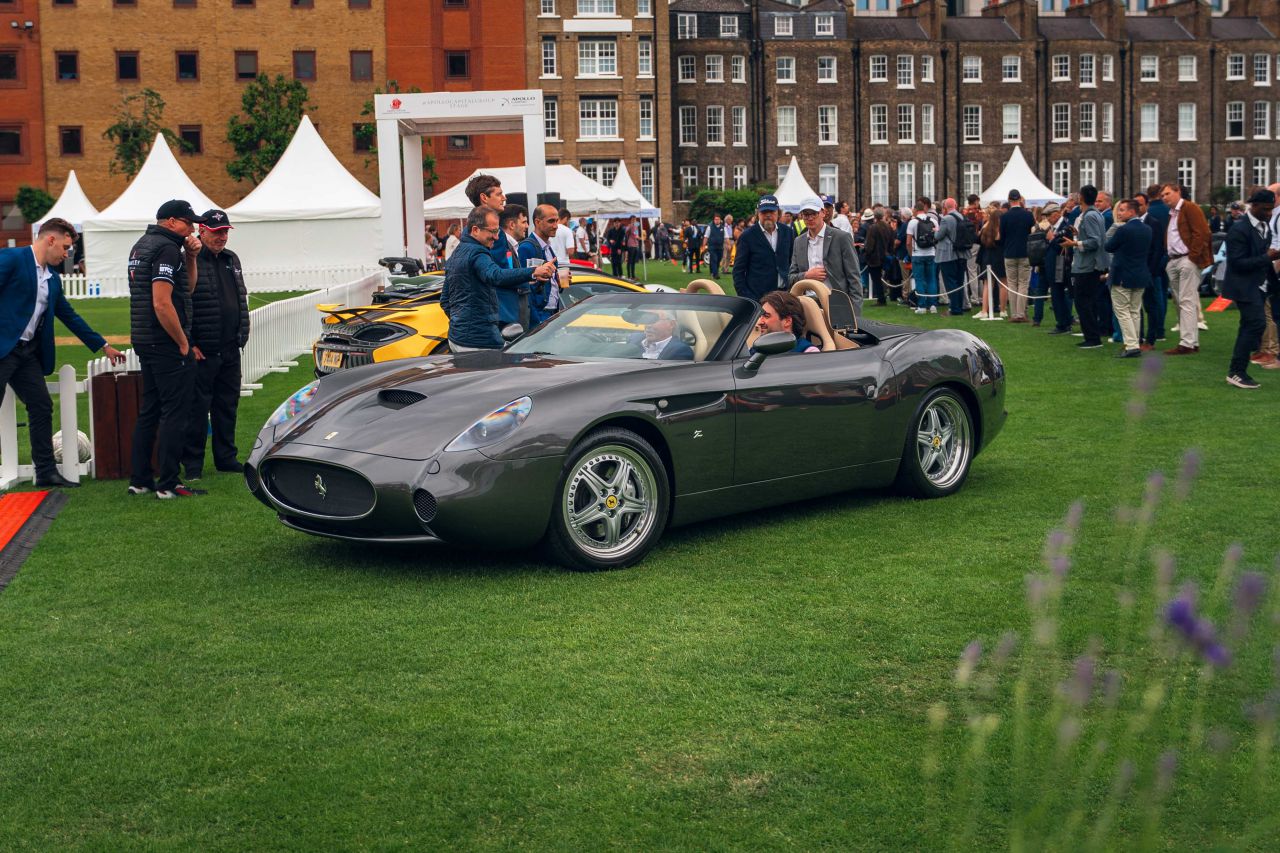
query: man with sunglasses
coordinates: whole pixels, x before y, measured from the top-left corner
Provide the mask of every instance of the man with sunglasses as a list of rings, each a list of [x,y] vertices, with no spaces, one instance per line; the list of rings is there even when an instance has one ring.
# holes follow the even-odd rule
[[[154,494],[163,500],[202,494],[179,482],[179,467],[195,382],[195,362],[191,345],[191,295],[197,283],[197,257],[202,245],[193,232],[195,224],[206,224],[204,217],[196,215],[188,201],[172,199],[159,207],[156,221],[132,248],[128,263],[130,299],[131,342],[141,361],[143,385],[141,407],[132,440],[132,470],[128,492],[133,495]],[[151,460],[156,441],[158,470],[153,477]]]
[[[863,299],[861,272],[851,234],[828,226],[824,217],[824,205],[822,199],[811,197],[802,202],[800,216],[807,229],[795,238],[788,278],[790,285],[804,279],[821,281],[833,290],[840,290],[848,294],[856,316],[860,316]]]

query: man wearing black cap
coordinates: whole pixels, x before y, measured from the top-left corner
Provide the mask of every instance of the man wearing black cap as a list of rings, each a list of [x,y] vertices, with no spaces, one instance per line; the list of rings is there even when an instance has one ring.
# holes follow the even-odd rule
[[[179,481],[179,467],[193,391],[195,364],[189,337],[191,329],[190,295],[197,283],[197,257],[202,245],[193,232],[195,224],[205,224],[204,218],[196,215],[186,200],[170,200],[157,211],[157,220],[132,248],[128,263],[130,298],[131,342],[141,361],[143,384],[141,409],[132,439],[132,470],[128,492],[136,496],[153,492],[163,500],[200,494]],[[153,479],[151,459],[158,435],[158,479]]]
[[[778,220],[780,208],[776,196],[766,194],[760,198],[757,208],[757,223],[746,229],[738,240],[732,272],[735,291],[738,295],[757,301],[766,293],[785,286],[790,265],[795,235],[790,228],[780,227]]]
[[[1280,249],[1271,248],[1272,234],[1268,223],[1275,205],[1275,194],[1268,189],[1259,189],[1249,198],[1249,210],[1229,227],[1226,240],[1226,273],[1222,288],[1223,296],[1235,302],[1240,312],[1240,324],[1226,381],[1235,387],[1252,390],[1260,386],[1247,373],[1250,357],[1260,344],[1265,325],[1263,286],[1275,261],[1280,258]]]
[[[183,464],[188,481],[201,478],[205,453],[207,424],[211,425],[214,463],[217,471],[239,473],[244,468],[237,458],[235,425],[242,378],[240,351],[247,343],[249,334],[248,305],[241,264],[237,254],[225,248],[232,226],[225,211],[213,209],[202,214],[205,222],[200,228],[201,249],[198,255],[197,285],[191,295],[191,347],[195,362],[195,382],[183,458]]]

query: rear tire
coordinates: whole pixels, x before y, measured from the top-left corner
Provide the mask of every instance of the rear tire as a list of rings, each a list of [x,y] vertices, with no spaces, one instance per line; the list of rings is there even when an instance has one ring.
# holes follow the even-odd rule
[[[943,386],[932,390],[924,397],[909,424],[896,484],[900,492],[920,498],[934,498],[947,496],[959,490],[967,478],[975,450],[975,432],[971,413],[968,406],[955,390]]]
[[[645,439],[627,429],[605,428],[590,433],[570,451],[555,493],[553,515],[545,542],[553,558],[570,569],[590,571],[624,568],[640,561],[659,540],[668,522],[670,497],[667,472],[659,454]]]

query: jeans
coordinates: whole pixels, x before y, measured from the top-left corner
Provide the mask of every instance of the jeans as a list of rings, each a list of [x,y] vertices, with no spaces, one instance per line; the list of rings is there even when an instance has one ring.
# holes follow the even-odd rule
[[[1072,320],[1073,304],[1068,281],[1055,281],[1050,283],[1050,293],[1055,322],[1055,329],[1062,331],[1069,331]]]
[[[1035,325],[1040,325],[1044,319],[1045,306],[1047,291],[1046,282],[1047,276],[1043,270],[1033,270],[1029,288],[1029,294],[1040,298],[1032,299],[1032,318]]]
[[[18,342],[7,356],[0,358],[0,402],[4,399],[6,385],[10,385],[27,410],[32,459],[38,478],[56,473],[52,443],[52,401],[47,388],[45,376],[40,361],[38,343],[34,340],[29,342]],[[73,448],[74,442],[66,446]]]
[[[882,305],[886,303],[886,286],[883,280],[882,273],[882,267],[875,266],[873,267],[866,267],[865,270],[870,280],[869,295],[874,293],[878,301]]]
[[[1146,289],[1143,297],[1144,319],[1144,328],[1143,341],[1153,346],[1157,340],[1165,336],[1165,321],[1167,309],[1166,282],[1164,274],[1153,275],[1152,286]]]
[[[720,266],[723,255],[722,252],[712,250],[708,252],[708,259],[710,267],[711,275],[713,279],[718,279],[720,270]]]
[[[1240,324],[1229,367],[1228,375],[1247,375],[1251,354],[1259,348],[1266,325],[1264,302],[1236,302],[1240,315]]]
[[[172,490],[179,482],[179,464],[183,449],[194,387],[195,362],[192,355],[180,356],[174,346],[141,345],[135,347],[140,357],[143,383],[141,408],[132,439],[132,462],[131,485],[166,491]],[[151,460],[153,447],[156,447],[158,468],[157,479],[153,482]]]
[[[204,359],[195,363],[195,383],[183,457],[183,464],[189,477],[201,473],[204,461],[208,426],[212,427],[212,445],[215,467],[221,469],[229,468],[237,462],[238,451],[235,442],[235,428],[241,384],[240,350],[232,344],[223,353],[207,352]]]
[[[1098,306],[1103,300],[1104,294],[1099,271],[1072,274],[1075,293],[1075,300],[1084,344],[1100,344],[1103,332],[1109,334],[1109,322],[1107,329],[1100,325],[1098,318]]]
[[[918,297],[918,306],[922,308],[936,308],[938,304],[938,287],[937,270],[934,256],[912,255],[912,276]]]
[[[941,270],[944,288],[948,293],[948,297],[950,310],[953,315],[963,314],[965,298],[964,287],[964,276],[966,261],[962,258],[942,262],[938,264]]]

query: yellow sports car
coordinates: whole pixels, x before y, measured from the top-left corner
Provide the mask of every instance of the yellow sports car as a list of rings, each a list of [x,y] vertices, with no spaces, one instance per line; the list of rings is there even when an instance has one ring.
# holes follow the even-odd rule
[[[443,276],[429,281],[425,277],[419,293],[400,300],[360,307],[321,305],[317,308],[325,314],[320,337],[312,347],[318,377],[348,368],[406,358],[423,356],[446,351],[448,320],[439,304]],[[644,285],[631,280],[613,276],[597,269],[574,267],[572,273],[572,283],[561,292],[566,307],[597,293],[657,290],[667,290],[659,285]]]

